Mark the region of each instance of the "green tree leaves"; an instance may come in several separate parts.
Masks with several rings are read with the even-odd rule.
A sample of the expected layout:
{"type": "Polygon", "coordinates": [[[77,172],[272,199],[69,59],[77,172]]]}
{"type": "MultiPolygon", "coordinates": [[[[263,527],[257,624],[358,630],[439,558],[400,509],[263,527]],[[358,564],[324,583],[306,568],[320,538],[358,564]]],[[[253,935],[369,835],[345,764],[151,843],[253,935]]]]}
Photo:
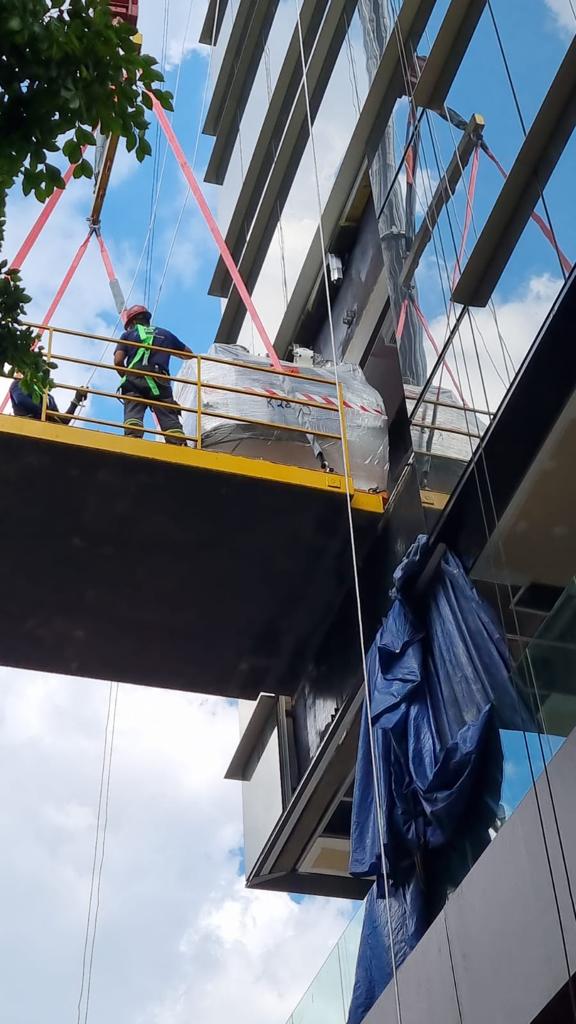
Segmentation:
{"type": "MultiPolygon", "coordinates": [[[[64,184],[60,168],[48,160],[48,154],[60,152],[75,166],[74,177],[93,177],[92,152],[97,144],[96,128],[105,134],[116,134],[125,139],[127,148],[141,161],[152,152],[145,135],[149,125],[145,111],[151,108],[150,91],[167,111],[173,109],[171,94],[157,87],[163,80],[154,57],[140,53],[133,39],[133,28],[123,23],[113,24],[107,0],[0,0],[0,252],[4,240],[5,195],[19,178],[24,195],[34,194],[41,203],[64,184]]],[[[21,371],[32,384],[40,385],[50,373],[39,353],[29,351],[34,336],[18,322],[24,317],[27,298],[18,273],[6,273],[6,265],[0,272],[0,374],[8,366],[21,371]]]]}

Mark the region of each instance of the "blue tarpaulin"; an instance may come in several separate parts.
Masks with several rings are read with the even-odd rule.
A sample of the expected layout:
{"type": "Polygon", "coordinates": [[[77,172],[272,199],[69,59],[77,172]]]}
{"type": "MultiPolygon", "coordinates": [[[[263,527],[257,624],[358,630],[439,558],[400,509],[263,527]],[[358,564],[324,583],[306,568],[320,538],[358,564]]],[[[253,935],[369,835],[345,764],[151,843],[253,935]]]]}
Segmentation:
{"type": "Polygon", "coordinates": [[[368,898],[348,1024],[359,1024],[390,980],[392,971],[380,841],[374,795],[374,781],[369,728],[371,724],[382,813],[382,826],[396,964],[400,966],[436,915],[449,889],[458,884],[472,860],[488,842],[488,830],[497,817],[502,781],[502,751],[498,729],[534,729],[534,723],[511,683],[508,648],[490,610],[478,596],[456,557],[446,552],[425,592],[417,597],[413,585],[428,558],[428,539],[420,536],[394,574],[393,604],[370,650],[367,661],[371,722],[365,708],[359,741],[352,816],[350,872],[356,876],[376,877],[376,883],[368,898]]]}

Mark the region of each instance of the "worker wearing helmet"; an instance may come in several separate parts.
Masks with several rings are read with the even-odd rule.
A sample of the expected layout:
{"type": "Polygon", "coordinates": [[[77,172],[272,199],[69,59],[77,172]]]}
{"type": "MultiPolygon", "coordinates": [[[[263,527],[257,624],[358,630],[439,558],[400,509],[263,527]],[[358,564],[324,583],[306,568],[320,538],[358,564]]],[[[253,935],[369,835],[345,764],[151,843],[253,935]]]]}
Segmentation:
{"type": "MultiPolygon", "coordinates": [[[[42,416],[43,394],[39,389],[32,387],[30,394],[21,386],[22,374],[15,374],[15,378],[12,383],[9,391],[13,414],[14,416],[40,420],[42,416]]],[[[81,403],[87,398],[87,388],[78,388],[65,414],[60,413],[52,395],[48,393],[46,404],[46,417],[48,421],[62,425],[68,425],[71,421],[81,403]]]]}
{"type": "Polygon", "coordinates": [[[151,313],[143,306],[136,305],[127,310],[124,318],[125,328],[114,354],[114,364],[122,378],[121,391],[124,404],[124,431],[127,436],[142,437],[144,429],[144,417],[147,406],[153,409],[167,444],[186,445],[180,417],[180,410],[174,399],[170,379],[161,379],[170,375],[170,352],[177,352],[182,359],[193,358],[193,352],[171,332],[151,325],[151,313]],[[139,373],[129,373],[133,369],[139,373]]]}

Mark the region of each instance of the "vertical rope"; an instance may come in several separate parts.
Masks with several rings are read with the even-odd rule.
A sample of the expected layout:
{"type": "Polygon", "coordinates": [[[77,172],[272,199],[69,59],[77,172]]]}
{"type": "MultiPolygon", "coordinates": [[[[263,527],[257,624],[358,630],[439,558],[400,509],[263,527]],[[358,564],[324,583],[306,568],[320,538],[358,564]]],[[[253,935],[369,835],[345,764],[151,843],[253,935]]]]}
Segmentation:
{"type": "MultiPolygon", "coordinates": [[[[157,123],[155,135],[150,201],[150,222],[152,226],[149,236],[148,249],[146,261],[145,278],[143,295],[145,304],[149,304],[150,299],[155,230],[157,199],[158,201],[158,184],[160,164],[160,146],[161,138],[160,127],[157,123]]],[[[163,0],[163,23],[160,65],[162,73],[165,74],[166,64],[168,33],[168,22],[169,0],[163,0]]]]}
{"type": "MultiPolygon", "coordinates": [[[[411,63],[406,50],[398,25],[398,10],[394,4],[394,11],[396,16],[395,27],[398,45],[401,58],[401,65],[406,93],[414,103],[414,92],[421,69],[420,64],[413,53],[411,63]],[[410,75],[410,63],[414,68],[414,75],[410,75]]],[[[492,299],[489,305],[495,324],[503,356],[505,371],[510,381],[507,365],[506,355],[513,367],[513,362],[499,326],[495,304],[492,299]]],[[[445,173],[437,154],[436,137],[433,122],[428,111],[421,111],[421,115],[425,114],[436,159],[439,175],[445,173]]],[[[464,169],[459,155],[452,122],[449,116],[447,105],[443,104],[443,112],[448,124],[462,177],[464,179],[464,169]]],[[[484,337],[480,334],[482,343],[493,366],[498,376],[502,380],[500,373],[486,344],[484,337]]],[[[450,218],[450,211],[446,207],[446,214],[456,254],[456,244],[450,218]]],[[[442,236],[441,227],[437,226],[440,239],[443,257],[447,268],[447,263],[442,236]]],[[[454,308],[450,301],[447,314],[447,335],[449,332],[450,311],[454,308]]],[[[462,232],[462,227],[459,222],[457,211],[454,210],[459,228],[462,232]]],[[[472,219],[476,236],[478,235],[472,210],[472,219]]],[[[427,27],[426,34],[429,44],[430,39],[427,27]]],[[[424,152],[424,144],[422,139],[422,148],[424,152]]]]}
{"type": "MultiPolygon", "coordinates": [[[[192,168],[195,169],[208,93],[214,50],[216,29],[221,1],[217,0],[214,18],[208,65],[204,84],[202,100],[192,160],[192,168]]],[[[154,318],[158,307],[180,229],[191,195],[191,191],[188,185],[185,196],[175,227],[162,273],[152,313],[154,318]]],[[[184,60],[186,44],[189,34],[194,0],[190,0],[187,22],[183,38],[182,50],[175,93],[175,98],[178,94],[182,64],[184,60]]],[[[166,146],[166,157],[168,150],[166,146]]]]}
{"type": "Polygon", "coordinates": [[[111,717],[111,730],[107,764],[106,769],[106,781],[104,803],[104,819],[102,832],[101,851],[96,887],[96,898],[90,954],[87,977],[86,1000],[84,1019],[84,1024],[88,1023],[92,982],[94,956],[99,916],[102,876],[105,856],[109,811],[112,761],[113,756],[119,688],[119,683],[109,685],[114,688],[114,699],[111,717]]]}
{"type": "MultiPolygon", "coordinates": [[[[553,874],[551,861],[540,802],[526,734],[524,731],[524,737],[537,805],[541,829],[548,865],[568,974],[571,1005],[576,1020],[576,996],[571,974],[566,941],[555,880],[553,874]]],[[[545,774],[556,825],[556,829],[575,918],[576,920],[576,904],[572,893],[562,837],[560,831],[547,765],[543,750],[541,733],[539,738],[545,774]]],[[[497,518],[491,483],[486,463],[484,449],[480,445],[480,457],[484,464],[484,471],[495,523],[497,518]]],[[[481,384],[486,395],[486,387],[470,312],[467,309],[473,342],[480,373],[481,384]]],[[[486,535],[489,539],[490,533],[482,496],[476,463],[474,465],[479,497],[486,530],[486,535]]],[[[518,112],[522,122],[522,116],[508,66],[506,56],[500,39],[501,52],[518,107],[518,112]]],[[[472,396],[472,390],[466,357],[462,340],[458,331],[469,388],[472,396]]],[[[438,166],[439,162],[428,112],[426,112],[431,134],[432,142],[438,166]]],[[[456,255],[458,254],[448,209],[447,212],[448,221],[456,255]]],[[[544,208],[547,214],[550,230],[555,239],[553,226],[551,222],[543,195],[541,190],[544,208]]],[[[513,617],[518,618],[512,601],[512,592],[509,586],[510,601],[513,617]]],[[[490,2],[489,6],[498,38],[499,33],[490,2]]],[[[534,677],[534,689],[538,703],[539,697],[536,682],[534,677]]],[[[503,622],[503,611],[498,592],[498,601],[503,622]]],[[[504,558],[504,550],[500,550],[501,558],[504,558]]],[[[441,245],[443,247],[441,232],[439,232],[441,245]]],[[[560,254],[557,250],[558,257],[562,266],[560,254]]],[[[472,453],[472,439],[470,438],[470,445],[472,453]]],[[[502,549],[501,541],[498,540],[499,547],[502,549]]],[[[531,662],[528,655],[528,663],[531,668],[531,662]]],[[[403,44],[400,36],[399,45],[403,44]]]]}
{"type": "MultiPolygon", "coordinates": [[[[286,262],[284,233],[282,219],[282,212],[279,200],[276,203],[277,224],[280,255],[282,287],[284,303],[284,309],[287,310],[288,302],[287,266],[286,262]]],[[[267,42],[264,48],[264,61],[268,103],[270,103],[272,92],[270,57],[270,50],[267,42]]],[[[274,161],[276,158],[276,146],[273,139],[273,149],[274,161]]]]}
{"type": "MultiPolygon", "coordinates": [[[[181,54],[174,93],[174,116],[175,116],[181,81],[181,76],[186,46],[189,35],[194,0],[190,0],[186,27],[183,37],[181,54]]],[[[153,217],[149,221],[146,235],[140,253],[139,259],[128,290],[125,296],[125,302],[127,306],[135,288],[147,250],[148,242],[152,231],[153,217]]],[[[154,217],[159,203],[160,193],[166,170],[169,146],[166,146],[162,165],[154,210],[154,217]]],[[[98,360],[98,364],[103,362],[109,349],[109,345],[104,345],[98,360]]],[[[122,322],[122,317],[118,316],[111,334],[115,335],[122,322]]],[[[98,370],[98,365],[90,373],[86,386],[89,386],[98,370]]],[[[190,195],[189,190],[178,223],[177,228],[182,220],[185,207],[190,195]]],[[[162,284],[167,272],[168,260],[163,273],[162,284]]],[[[175,232],[169,257],[170,257],[174,246],[176,234],[175,232]]],[[[159,295],[152,313],[155,314],[159,299],[159,295]]],[[[197,136],[195,154],[197,148],[200,131],[200,127],[197,136]]],[[[217,12],[220,1],[217,0],[217,12]]],[[[206,97],[206,86],[204,97],[206,97]]],[[[211,50],[210,61],[212,56],[211,50]]]]}
{"type": "MultiPolygon", "coordinates": [[[[539,796],[536,787],[536,780],[526,733],[523,733],[532,782],[534,789],[542,835],[550,876],[569,979],[570,995],[574,1016],[576,1020],[576,999],[571,978],[566,940],[555,879],[554,877],[539,796]]],[[[556,825],[556,829],[575,919],[576,919],[576,902],[573,896],[566,861],[563,841],[561,834],[543,746],[541,733],[538,733],[544,771],[556,825]]],[[[483,447],[480,445],[480,460],[483,464],[493,518],[495,526],[498,520],[489,472],[483,447]]],[[[483,391],[487,408],[489,408],[486,386],[480,359],[470,310],[466,308],[483,391]]],[[[480,503],[487,539],[492,535],[488,524],[476,463],[474,463],[474,472],[476,479],[480,503]]],[[[509,601],[517,632],[519,627],[511,586],[508,584],[509,601]]],[[[539,694],[529,655],[528,664],[531,671],[534,694],[542,716],[539,694]]],[[[471,397],[473,393],[466,357],[461,337],[460,339],[464,365],[471,397]]],[[[502,564],[507,564],[500,538],[496,538],[502,564]]],[[[497,597],[502,624],[505,632],[504,615],[499,592],[497,587],[497,597]]],[[[456,251],[454,233],[448,216],[451,236],[456,251]]],[[[432,143],[440,173],[438,154],[432,137],[432,143]]],[[[472,439],[470,438],[470,445],[472,453],[472,439]]],[[[440,241],[443,246],[441,233],[440,241]]]]}
{"type": "MultiPolygon", "coordinates": [[[[365,700],[365,709],[368,719],[375,803],[379,837],[380,852],[385,891],[388,928],[397,1017],[398,1024],[402,1024],[402,1020],[394,939],[389,900],[390,895],[384,841],[382,808],[377,767],[374,735],[372,727],[370,708],[371,704],[367,668],[363,618],[351,498],[351,483],[347,461],[344,459],[348,522],[353,573],[365,700]]],[[[334,367],[335,383],[340,385],[334,327],[331,308],[329,279],[326,264],[326,248],[322,217],[323,213],[318,165],[308,85],[306,63],[299,0],[295,0],[305,102],[313,162],[318,219],[318,229],[321,252],[329,329],[334,367]]],[[[346,424],[342,403],[338,403],[341,437],[345,436],[346,424]]]]}
{"type": "MultiPolygon", "coordinates": [[[[513,98],[523,133],[525,138],[527,137],[527,128],[520,104],[518,95],[513,78],[503,41],[493,9],[492,0],[488,0],[488,9],[493,26],[502,60],[513,98]]],[[[552,236],[554,240],[554,246],[559,263],[563,280],[567,281],[567,274],[564,265],[559,247],[556,241],[556,236],[545,196],[544,190],[538,184],[538,187],[547,222],[552,236]]]]}
{"type": "Polygon", "coordinates": [[[99,788],[98,804],[95,839],[94,846],[87,918],[86,923],[82,962],[80,990],[77,1008],[77,1024],[81,1024],[82,1008],[86,979],[87,964],[93,901],[96,881],[96,874],[100,834],[100,828],[103,806],[105,786],[108,740],[111,716],[113,684],[109,683],[109,687],[103,752],[99,788]]]}

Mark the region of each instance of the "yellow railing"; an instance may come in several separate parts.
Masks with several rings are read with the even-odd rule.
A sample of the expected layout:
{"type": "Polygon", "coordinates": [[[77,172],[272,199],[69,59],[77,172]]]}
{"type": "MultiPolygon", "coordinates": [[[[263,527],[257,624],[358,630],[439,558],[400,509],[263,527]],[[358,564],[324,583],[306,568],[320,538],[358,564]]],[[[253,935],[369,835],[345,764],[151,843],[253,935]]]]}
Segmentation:
{"type": "MultiPolygon", "coordinates": [[[[173,384],[183,384],[196,390],[196,405],[188,406],[151,397],[129,396],[130,400],[151,409],[166,408],[197,417],[195,433],[179,435],[179,440],[201,450],[203,433],[207,420],[215,419],[251,425],[288,435],[300,435],[304,438],[335,441],[341,446],[343,463],[350,490],[353,489],[342,384],[319,379],[295,368],[277,369],[253,363],[195,354],[196,379],[134,368],[130,369],[130,376],[156,379],[173,384]],[[279,382],[293,372],[299,383],[317,385],[324,393],[328,387],[334,390],[333,406],[312,398],[296,397],[284,393],[281,382],[278,391],[282,402],[291,406],[318,409],[335,416],[335,431],[327,431],[302,425],[280,423],[276,421],[233,414],[217,408],[206,409],[205,400],[206,392],[217,392],[271,401],[271,395],[265,390],[253,387],[246,388],[206,379],[205,369],[209,364],[266,375],[279,382]]],[[[125,375],[126,370],[103,358],[96,360],[58,350],[58,339],[64,337],[116,346],[119,339],[101,335],[34,323],[25,324],[47,338],[45,349],[48,361],[58,364],[53,372],[55,388],[75,393],[81,386],[91,397],[115,402],[115,408],[121,409],[122,396],[116,387],[112,390],[94,386],[90,383],[96,374],[114,375],[114,384],[117,377],[125,375]],[[63,364],[82,368],[88,377],[87,385],[73,384],[59,372],[63,364]]],[[[42,397],[41,421],[57,419],[87,428],[123,431],[125,425],[120,417],[89,416],[79,410],[71,414],[63,412],[53,413],[48,407],[48,390],[42,397]]],[[[171,440],[164,431],[144,425],[141,434],[171,440]]],[[[162,347],[161,351],[180,359],[183,353],[162,347]]]]}
{"type": "MultiPolygon", "coordinates": [[[[471,447],[468,458],[476,444],[482,437],[493,415],[490,411],[476,408],[438,398],[424,397],[417,402],[417,419],[409,408],[409,419],[411,430],[413,447],[416,452],[431,455],[436,454],[437,437],[444,434],[466,439],[470,442],[471,447]],[[443,420],[442,415],[443,410],[448,410],[448,415],[456,413],[458,419],[463,420],[463,426],[443,420]]],[[[414,400],[407,399],[409,406],[415,404],[414,400]]]]}

